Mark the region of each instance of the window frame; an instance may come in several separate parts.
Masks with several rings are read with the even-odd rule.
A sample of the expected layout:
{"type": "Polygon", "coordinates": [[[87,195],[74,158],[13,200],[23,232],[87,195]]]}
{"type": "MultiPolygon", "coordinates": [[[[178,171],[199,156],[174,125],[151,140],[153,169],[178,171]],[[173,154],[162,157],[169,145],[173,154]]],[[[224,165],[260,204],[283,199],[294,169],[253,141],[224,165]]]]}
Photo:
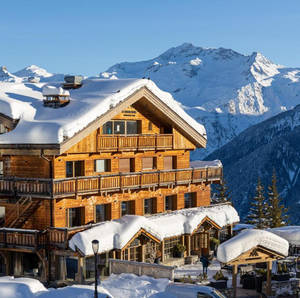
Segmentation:
{"type": "Polygon", "coordinates": [[[98,173],[111,172],[111,159],[107,158],[102,158],[104,159],[98,158],[100,159],[95,159],[94,162],[94,172],[98,173]],[[104,171],[98,171],[97,168],[97,162],[99,161],[104,161],[104,171]]]}

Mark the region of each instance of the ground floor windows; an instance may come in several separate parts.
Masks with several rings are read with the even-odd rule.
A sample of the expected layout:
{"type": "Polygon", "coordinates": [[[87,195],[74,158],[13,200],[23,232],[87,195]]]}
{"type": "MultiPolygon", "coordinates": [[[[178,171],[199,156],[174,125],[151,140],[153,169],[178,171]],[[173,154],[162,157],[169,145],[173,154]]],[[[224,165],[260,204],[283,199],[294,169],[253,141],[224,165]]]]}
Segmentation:
{"type": "Polygon", "coordinates": [[[164,244],[164,251],[165,259],[172,258],[173,258],[173,254],[174,248],[177,244],[181,243],[181,237],[179,236],[180,237],[175,237],[167,239],[165,239],[164,244]]]}
{"type": "Polygon", "coordinates": [[[177,196],[175,195],[171,195],[169,196],[165,196],[165,211],[169,211],[178,209],[176,207],[176,200],[177,196]]]}
{"type": "Polygon", "coordinates": [[[148,199],[144,199],[144,214],[146,215],[156,213],[156,198],[146,198],[148,199]]]}
{"type": "Polygon", "coordinates": [[[68,227],[72,227],[84,225],[84,211],[85,211],[84,207],[79,207],[75,208],[70,208],[66,209],[66,222],[68,227]]]}
{"type": "Polygon", "coordinates": [[[99,204],[101,205],[96,205],[96,222],[100,222],[110,220],[111,218],[111,204],[99,204]]]}
{"type": "Polygon", "coordinates": [[[185,193],[184,196],[184,208],[189,208],[196,207],[196,197],[197,193],[195,192],[191,192],[193,193],[185,193]]]}
{"type": "Polygon", "coordinates": [[[127,215],[130,214],[135,214],[135,201],[131,200],[132,201],[125,201],[121,202],[121,216],[127,215]]]}
{"type": "Polygon", "coordinates": [[[201,233],[197,233],[191,236],[191,250],[195,253],[199,253],[202,255],[206,255],[209,251],[209,244],[208,246],[209,238],[209,233],[205,232],[201,233]]]}

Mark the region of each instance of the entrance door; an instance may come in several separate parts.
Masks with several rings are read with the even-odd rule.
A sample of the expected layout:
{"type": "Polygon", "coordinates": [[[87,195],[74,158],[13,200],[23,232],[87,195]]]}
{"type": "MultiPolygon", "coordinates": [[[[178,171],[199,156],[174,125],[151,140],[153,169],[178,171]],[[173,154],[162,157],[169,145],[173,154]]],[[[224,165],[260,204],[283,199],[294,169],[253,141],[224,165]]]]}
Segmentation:
{"type": "Polygon", "coordinates": [[[197,233],[191,236],[191,249],[194,254],[208,255],[209,251],[209,244],[208,246],[209,239],[209,235],[207,232],[203,232],[201,233],[197,233]]]}

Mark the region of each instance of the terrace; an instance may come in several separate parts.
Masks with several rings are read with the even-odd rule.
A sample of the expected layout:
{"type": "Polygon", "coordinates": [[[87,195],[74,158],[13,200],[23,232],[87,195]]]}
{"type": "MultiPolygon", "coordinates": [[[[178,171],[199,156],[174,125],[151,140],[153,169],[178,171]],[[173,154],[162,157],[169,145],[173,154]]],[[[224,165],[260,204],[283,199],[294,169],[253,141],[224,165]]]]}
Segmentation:
{"type": "Polygon", "coordinates": [[[24,196],[29,195],[33,198],[50,198],[72,197],[80,195],[103,193],[121,191],[131,189],[140,189],[154,187],[160,187],[164,186],[171,187],[179,185],[187,185],[195,183],[218,183],[222,180],[223,172],[222,166],[217,167],[214,166],[210,167],[200,167],[171,170],[125,173],[120,173],[105,175],[77,177],[58,179],[21,178],[17,177],[0,177],[0,196],[24,196]]]}

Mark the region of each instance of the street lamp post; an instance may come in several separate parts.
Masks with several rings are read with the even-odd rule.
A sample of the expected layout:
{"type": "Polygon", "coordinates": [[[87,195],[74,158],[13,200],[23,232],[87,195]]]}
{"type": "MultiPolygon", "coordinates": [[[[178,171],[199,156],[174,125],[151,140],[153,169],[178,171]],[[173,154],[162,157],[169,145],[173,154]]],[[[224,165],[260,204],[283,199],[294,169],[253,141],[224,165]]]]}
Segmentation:
{"type": "Polygon", "coordinates": [[[95,259],[95,287],[94,298],[98,298],[97,283],[98,285],[97,276],[98,276],[97,271],[97,255],[99,248],[99,241],[97,240],[93,240],[92,243],[92,248],[94,253],[95,259]]]}

